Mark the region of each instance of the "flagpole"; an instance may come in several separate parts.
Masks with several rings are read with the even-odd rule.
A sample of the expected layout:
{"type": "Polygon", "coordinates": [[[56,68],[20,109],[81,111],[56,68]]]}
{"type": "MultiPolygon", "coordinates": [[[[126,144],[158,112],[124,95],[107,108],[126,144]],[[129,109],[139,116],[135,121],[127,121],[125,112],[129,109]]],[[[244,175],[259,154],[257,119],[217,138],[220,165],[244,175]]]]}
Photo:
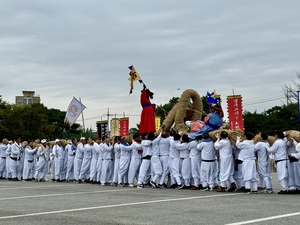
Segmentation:
{"type": "MultiPolygon", "coordinates": [[[[84,117],[83,112],[82,110],[82,114],[83,128],[84,133],[85,132],[85,128],[84,117]]],[[[81,97],[79,97],[79,100],[81,104],[81,97]]]]}

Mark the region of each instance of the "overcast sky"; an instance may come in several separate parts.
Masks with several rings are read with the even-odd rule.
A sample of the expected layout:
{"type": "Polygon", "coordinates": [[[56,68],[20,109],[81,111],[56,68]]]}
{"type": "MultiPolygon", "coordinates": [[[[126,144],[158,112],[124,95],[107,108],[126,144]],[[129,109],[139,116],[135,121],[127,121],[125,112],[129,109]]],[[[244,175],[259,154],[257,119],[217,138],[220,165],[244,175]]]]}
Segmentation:
{"type": "Polygon", "coordinates": [[[31,0],[1,1],[0,14],[0,93],[5,100],[13,104],[17,95],[22,95],[22,90],[32,90],[41,96],[42,103],[49,108],[56,108],[66,110],[73,96],[80,98],[87,108],[84,112],[86,126],[94,128],[97,120],[106,119],[107,107],[111,113],[130,115],[130,126],[134,127],[138,123],[141,109],[139,98],[141,85],[136,83],[133,94],[129,96],[128,66],[133,64],[146,84],[154,93],[153,103],[165,104],[174,96],[180,96],[185,89],[195,89],[201,95],[214,90],[223,97],[223,108],[226,108],[226,96],[232,95],[232,91],[243,96],[244,110],[261,112],[276,105],[282,105],[284,98],[259,104],[252,104],[262,100],[284,97],[281,87],[296,78],[296,72],[300,70],[300,12],[300,1],[295,0],[285,1],[281,0],[221,1],[202,0],[186,1],[169,0],[157,1],[123,0],[105,1],[87,0],[83,1],[69,0],[31,0]]]}

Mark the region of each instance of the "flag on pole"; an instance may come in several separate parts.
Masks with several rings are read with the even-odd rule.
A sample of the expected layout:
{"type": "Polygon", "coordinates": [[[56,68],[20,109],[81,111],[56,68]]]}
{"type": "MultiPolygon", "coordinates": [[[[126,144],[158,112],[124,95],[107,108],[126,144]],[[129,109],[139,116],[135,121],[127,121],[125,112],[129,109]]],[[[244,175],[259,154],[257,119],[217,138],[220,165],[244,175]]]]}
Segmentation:
{"type": "Polygon", "coordinates": [[[73,98],[68,107],[64,121],[64,122],[69,124],[71,127],[73,124],[77,119],[82,112],[86,107],[79,101],[74,97],[73,98]]]}
{"type": "Polygon", "coordinates": [[[140,83],[144,83],[143,82],[140,76],[132,64],[131,66],[127,67],[131,70],[129,74],[130,77],[128,79],[130,82],[130,90],[129,94],[131,94],[133,89],[134,85],[133,86],[134,81],[139,81],[140,83]]]}

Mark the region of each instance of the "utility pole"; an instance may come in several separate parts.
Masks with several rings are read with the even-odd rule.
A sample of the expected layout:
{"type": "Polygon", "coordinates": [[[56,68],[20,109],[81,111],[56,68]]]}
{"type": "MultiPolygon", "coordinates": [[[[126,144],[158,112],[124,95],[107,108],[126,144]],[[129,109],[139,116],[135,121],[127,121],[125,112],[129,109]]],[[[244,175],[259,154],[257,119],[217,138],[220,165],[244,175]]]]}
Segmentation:
{"type": "Polygon", "coordinates": [[[116,114],[110,114],[109,112],[109,108],[107,108],[107,114],[103,114],[103,116],[107,116],[108,124],[108,129],[110,135],[110,123],[109,118],[110,116],[114,116],[116,114]]]}

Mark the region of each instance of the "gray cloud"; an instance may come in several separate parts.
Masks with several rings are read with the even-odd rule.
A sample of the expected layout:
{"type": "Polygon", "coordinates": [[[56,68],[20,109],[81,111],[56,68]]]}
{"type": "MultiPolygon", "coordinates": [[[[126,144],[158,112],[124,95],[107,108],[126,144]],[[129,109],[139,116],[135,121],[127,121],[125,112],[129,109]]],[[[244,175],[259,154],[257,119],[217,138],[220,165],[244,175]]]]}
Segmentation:
{"type": "Polygon", "coordinates": [[[243,96],[245,109],[251,111],[255,110],[262,111],[282,102],[278,100],[259,104],[248,104],[256,100],[282,96],[281,86],[293,79],[299,68],[299,59],[298,54],[300,34],[299,15],[298,11],[300,3],[296,0],[287,2],[271,0],[263,1],[190,1],[186,2],[169,0],[161,2],[145,1],[119,1],[107,2],[91,0],[87,1],[3,1],[0,13],[1,24],[0,43],[0,63],[1,93],[4,99],[13,102],[16,95],[20,95],[22,90],[34,90],[41,95],[42,101],[46,106],[65,110],[73,96],[80,97],[87,108],[84,112],[86,118],[99,118],[87,120],[86,125],[93,125],[110,108],[112,113],[133,115],[131,126],[136,126],[141,109],[139,102],[140,84],[136,83],[134,92],[129,97],[128,66],[133,63],[144,81],[154,92],[154,102],[162,105],[174,96],[179,96],[184,89],[193,88],[203,95],[208,91],[215,90],[223,96],[223,107],[226,107],[226,96],[232,94],[232,89],[243,96]]]}

